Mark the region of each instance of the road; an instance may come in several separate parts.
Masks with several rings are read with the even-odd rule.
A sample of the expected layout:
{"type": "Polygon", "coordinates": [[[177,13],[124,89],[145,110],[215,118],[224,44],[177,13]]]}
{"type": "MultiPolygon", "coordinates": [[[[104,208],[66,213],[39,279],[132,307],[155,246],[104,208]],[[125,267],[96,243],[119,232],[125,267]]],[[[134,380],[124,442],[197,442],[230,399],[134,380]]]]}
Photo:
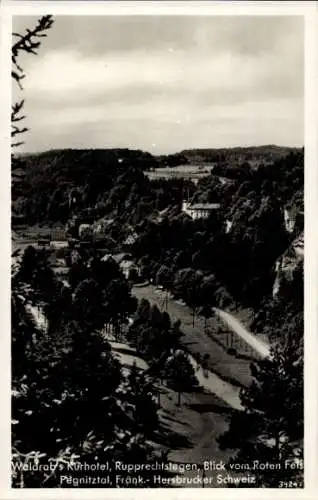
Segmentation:
{"type": "Polygon", "coordinates": [[[261,357],[265,358],[270,356],[270,347],[265,342],[261,340],[251,333],[244,327],[240,321],[231,314],[225,311],[221,310],[217,308],[213,308],[215,312],[228,326],[228,327],[253,348],[261,357]]]}

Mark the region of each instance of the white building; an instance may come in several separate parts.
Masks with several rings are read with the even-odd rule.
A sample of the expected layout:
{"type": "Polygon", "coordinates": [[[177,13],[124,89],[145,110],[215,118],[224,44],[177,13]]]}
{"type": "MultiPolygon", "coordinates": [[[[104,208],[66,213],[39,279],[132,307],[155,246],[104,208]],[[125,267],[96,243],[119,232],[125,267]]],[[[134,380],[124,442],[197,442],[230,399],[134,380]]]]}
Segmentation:
{"type": "Polygon", "coordinates": [[[206,219],[207,218],[208,218],[211,213],[212,212],[219,209],[221,204],[217,203],[197,203],[193,204],[190,202],[183,201],[182,206],[182,212],[186,213],[188,215],[194,220],[202,218],[206,219]]]}

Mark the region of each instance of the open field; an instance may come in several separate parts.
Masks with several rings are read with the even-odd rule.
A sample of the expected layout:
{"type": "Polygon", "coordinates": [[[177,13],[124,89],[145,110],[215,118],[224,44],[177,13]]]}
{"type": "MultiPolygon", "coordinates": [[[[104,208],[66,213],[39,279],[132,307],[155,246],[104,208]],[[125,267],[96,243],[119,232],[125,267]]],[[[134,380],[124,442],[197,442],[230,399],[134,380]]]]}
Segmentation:
{"type": "Polygon", "coordinates": [[[151,180],[162,178],[166,179],[179,178],[183,178],[200,179],[207,176],[211,173],[212,166],[182,165],[174,167],[160,167],[155,169],[151,171],[145,171],[145,175],[151,180]]]}

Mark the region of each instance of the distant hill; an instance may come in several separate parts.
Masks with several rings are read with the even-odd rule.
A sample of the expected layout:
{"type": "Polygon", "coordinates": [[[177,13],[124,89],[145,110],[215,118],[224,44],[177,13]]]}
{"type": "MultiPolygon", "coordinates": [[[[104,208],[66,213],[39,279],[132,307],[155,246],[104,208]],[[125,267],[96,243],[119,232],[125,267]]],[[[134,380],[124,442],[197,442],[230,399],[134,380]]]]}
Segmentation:
{"type": "Polygon", "coordinates": [[[168,165],[174,165],[190,163],[193,164],[212,163],[222,161],[237,161],[241,163],[247,161],[256,161],[271,162],[281,158],[292,152],[298,152],[302,148],[296,148],[272,145],[265,145],[263,146],[235,147],[231,148],[208,148],[184,150],[175,154],[167,155],[162,155],[158,157],[159,161],[168,165]]]}
{"type": "Polygon", "coordinates": [[[14,159],[12,167],[12,191],[13,211],[26,215],[31,224],[33,218],[56,219],[55,207],[60,206],[60,212],[67,214],[70,196],[75,189],[81,200],[81,207],[87,207],[94,206],[101,197],[105,197],[112,187],[118,176],[126,172],[131,168],[135,168],[140,171],[146,170],[157,165],[157,160],[149,153],[138,150],[122,149],[67,149],[63,150],[53,150],[35,154],[20,155],[14,159]]]}
{"type": "Polygon", "coordinates": [[[64,149],[62,150],[51,150],[46,152],[21,155],[17,156],[14,164],[14,168],[13,172],[14,176],[23,177],[24,185],[24,195],[31,194],[34,190],[45,189],[54,185],[68,187],[84,187],[88,182],[97,181],[101,183],[99,187],[102,189],[108,186],[110,180],[121,172],[125,172],[128,167],[134,166],[139,169],[143,170],[157,165],[156,159],[151,154],[139,150],[121,149],[64,149]]]}

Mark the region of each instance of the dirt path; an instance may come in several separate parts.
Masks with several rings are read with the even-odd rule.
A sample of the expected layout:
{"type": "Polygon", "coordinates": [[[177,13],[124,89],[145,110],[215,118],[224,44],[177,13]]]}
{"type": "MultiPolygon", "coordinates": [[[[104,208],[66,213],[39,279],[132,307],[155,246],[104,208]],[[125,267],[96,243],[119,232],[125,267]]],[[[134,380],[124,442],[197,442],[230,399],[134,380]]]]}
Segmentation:
{"type": "Polygon", "coordinates": [[[240,401],[239,393],[239,389],[231,384],[223,380],[214,373],[208,370],[203,370],[201,366],[198,370],[196,370],[197,364],[193,357],[190,354],[190,358],[192,365],[196,372],[196,376],[201,386],[208,391],[211,392],[221,399],[234,409],[242,409],[240,401]]]}

